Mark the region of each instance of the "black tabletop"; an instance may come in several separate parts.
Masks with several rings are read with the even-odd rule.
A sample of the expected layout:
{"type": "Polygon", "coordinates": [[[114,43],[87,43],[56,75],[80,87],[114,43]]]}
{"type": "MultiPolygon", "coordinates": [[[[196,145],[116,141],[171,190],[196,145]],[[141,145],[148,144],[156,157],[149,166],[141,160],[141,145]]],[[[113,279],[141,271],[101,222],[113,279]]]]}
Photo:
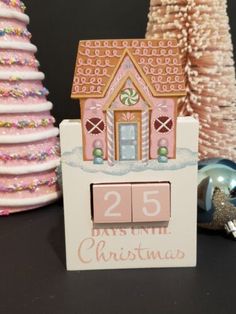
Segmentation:
{"type": "Polygon", "coordinates": [[[236,243],[225,238],[223,234],[199,231],[198,238],[198,268],[184,269],[162,269],[67,272],[65,266],[64,225],[62,204],[60,202],[45,208],[0,219],[0,314],[7,314],[39,314],[49,313],[54,314],[78,314],[100,314],[133,313],[138,314],[167,313],[212,313],[216,314],[227,313],[235,313],[236,269],[236,243]]]}

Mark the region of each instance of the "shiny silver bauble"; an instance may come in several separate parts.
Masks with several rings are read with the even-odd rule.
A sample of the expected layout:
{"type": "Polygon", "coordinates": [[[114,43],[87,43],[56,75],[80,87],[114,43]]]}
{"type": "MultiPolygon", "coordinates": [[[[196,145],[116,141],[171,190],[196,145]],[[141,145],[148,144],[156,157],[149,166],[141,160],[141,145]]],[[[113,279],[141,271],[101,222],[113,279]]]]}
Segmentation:
{"type": "Polygon", "coordinates": [[[198,181],[198,223],[204,227],[214,229],[223,229],[228,221],[235,220],[236,218],[236,163],[226,159],[207,159],[199,162],[198,181]]]}

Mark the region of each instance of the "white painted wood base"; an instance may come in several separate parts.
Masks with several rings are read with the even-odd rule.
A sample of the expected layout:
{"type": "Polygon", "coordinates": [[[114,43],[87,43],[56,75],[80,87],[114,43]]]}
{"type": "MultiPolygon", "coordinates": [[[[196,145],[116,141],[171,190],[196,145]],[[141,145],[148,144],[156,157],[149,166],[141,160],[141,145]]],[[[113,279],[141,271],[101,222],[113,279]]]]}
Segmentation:
{"type": "Polygon", "coordinates": [[[81,161],[79,154],[82,144],[81,124],[79,120],[63,121],[60,127],[61,139],[63,182],[65,223],[67,270],[76,270],[109,269],[136,268],[183,267],[191,267],[196,266],[196,227],[197,205],[197,161],[198,139],[198,122],[190,117],[178,118],[177,131],[177,150],[179,154],[176,161],[170,161],[165,165],[153,163],[142,170],[138,167],[129,172],[127,167],[121,166],[120,175],[117,171],[119,166],[110,167],[95,165],[90,162],[81,161]],[[154,224],[145,223],[137,225],[113,225],[101,228],[95,227],[91,218],[90,184],[95,183],[138,182],[156,182],[159,181],[171,181],[171,218],[168,227],[161,228],[154,224]]]}

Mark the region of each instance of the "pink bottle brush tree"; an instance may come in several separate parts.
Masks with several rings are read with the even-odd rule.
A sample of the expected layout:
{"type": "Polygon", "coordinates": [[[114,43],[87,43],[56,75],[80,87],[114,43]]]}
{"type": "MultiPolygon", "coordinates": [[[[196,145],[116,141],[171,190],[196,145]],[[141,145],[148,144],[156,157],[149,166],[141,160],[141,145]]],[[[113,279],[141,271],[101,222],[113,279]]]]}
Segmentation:
{"type": "Polygon", "coordinates": [[[185,68],[187,84],[187,97],[180,99],[178,110],[180,115],[192,115],[199,119],[201,128],[200,129],[199,147],[201,159],[216,157],[221,157],[236,160],[236,106],[236,88],[235,71],[233,57],[233,50],[228,17],[227,14],[227,0],[151,0],[149,19],[147,30],[146,38],[173,38],[177,39],[182,53],[182,62],[185,68]]]}
{"type": "Polygon", "coordinates": [[[57,181],[56,169],[60,162],[59,155],[58,129],[54,125],[55,119],[49,114],[53,104],[47,100],[48,90],[41,85],[45,75],[38,70],[39,64],[35,57],[37,50],[36,46],[31,43],[31,33],[26,29],[30,19],[24,12],[26,7],[20,0],[0,0],[0,216],[43,206],[57,199],[60,193],[57,181]]]}

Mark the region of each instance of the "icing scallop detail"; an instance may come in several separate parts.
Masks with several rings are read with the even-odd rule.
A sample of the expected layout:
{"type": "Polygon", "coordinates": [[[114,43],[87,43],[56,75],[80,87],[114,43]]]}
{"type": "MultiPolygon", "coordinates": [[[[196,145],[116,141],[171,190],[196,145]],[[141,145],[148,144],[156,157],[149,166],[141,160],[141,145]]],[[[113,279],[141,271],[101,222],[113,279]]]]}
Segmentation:
{"type": "Polygon", "coordinates": [[[0,44],[0,49],[7,49],[20,50],[27,51],[35,53],[37,52],[37,47],[34,45],[30,43],[26,42],[8,41],[1,41],[0,44]]]}
{"type": "Polygon", "coordinates": [[[50,102],[43,102],[45,103],[41,103],[35,104],[31,103],[23,105],[16,104],[12,104],[8,103],[3,105],[0,105],[0,113],[5,113],[9,114],[16,113],[27,113],[29,112],[34,113],[38,113],[47,111],[52,109],[53,107],[52,103],[50,102]]]}
{"type": "Polygon", "coordinates": [[[60,191],[56,191],[56,192],[47,193],[47,194],[35,197],[23,198],[10,199],[6,199],[0,200],[0,216],[7,216],[11,214],[30,210],[49,204],[53,202],[61,196],[61,192],[60,191]]]}
{"type": "Polygon", "coordinates": [[[44,172],[49,170],[54,169],[60,165],[60,163],[59,159],[53,159],[55,160],[50,160],[45,162],[32,164],[28,165],[16,166],[12,167],[14,166],[5,167],[7,166],[1,167],[0,165],[0,174],[20,175],[32,173],[39,173],[44,172]]]}
{"type": "Polygon", "coordinates": [[[17,134],[5,135],[0,135],[0,143],[3,144],[12,144],[25,143],[29,143],[46,139],[59,135],[59,130],[55,127],[45,131],[41,131],[36,133],[27,133],[20,136],[15,135],[17,134]]]}
{"type": "Polygon", "coordinates": [[[0,17],[3,18],[10,19],[14,19],[24,23],[27,25],[29,23],[29,19],[28,15],[25,14],[20,12],[11,10],[12,9],[4,8],[0,7],[0,17]]]}
{"type": "MultiPolygon", "coordinates": [[[[43,80],[45,77],[43,73],[34,71],[35,72],[25,71],[27,72],[19,71],[0,71],[0,80],[18,81],[25,80],[43,80]]],[[[1,61],[0,59],[0,63],[1,65],[1,61]]]]}
{"type": "Polygon", "coordinates": [[[123,90],[120,95],[120,100],[122,103],[123,104],[127,106],[131,106],[136,105],[139,101],[140,98],[139,95],[135,89],[129,88],[127,88],[123,90]]]}
{"type": "Polygon", "coordinates": [[[10,8],[14,8],[20,10],[22,12],[24,12],[26,10],[26,6],[25,5],[22,1],[18,0],[1,0],[0,2],[1,2],[10,7],[10,8]]]}

